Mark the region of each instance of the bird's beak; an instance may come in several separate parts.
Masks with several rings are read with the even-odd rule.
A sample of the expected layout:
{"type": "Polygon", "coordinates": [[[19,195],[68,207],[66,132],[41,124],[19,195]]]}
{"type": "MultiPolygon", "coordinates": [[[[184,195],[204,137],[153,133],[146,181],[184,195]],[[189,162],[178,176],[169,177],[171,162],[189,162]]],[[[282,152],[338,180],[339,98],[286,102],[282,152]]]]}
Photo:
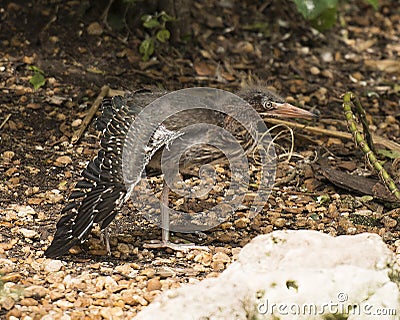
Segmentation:
{"type": "Polygon", "coordinates": [[[310,119],[314,119],[318,117],[316,114],[292,105],[288,103],[277,103],[275,102],[272,109],[261,113],[264,115],[277,118],[295,118],[310,119]]]}

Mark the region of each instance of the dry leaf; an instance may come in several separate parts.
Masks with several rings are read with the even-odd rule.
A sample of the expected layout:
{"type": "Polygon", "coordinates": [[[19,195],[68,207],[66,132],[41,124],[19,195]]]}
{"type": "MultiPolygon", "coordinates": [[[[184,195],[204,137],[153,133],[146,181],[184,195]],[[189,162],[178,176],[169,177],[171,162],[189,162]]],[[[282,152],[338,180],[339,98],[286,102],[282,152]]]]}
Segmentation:
{"type": "Polygon", "coordinates": [[[202,76],[214,76],[216,71],[216,67],[205,62],[199,62],[195,64],[194,67],[196,71],[197,75],[202,76]]]}

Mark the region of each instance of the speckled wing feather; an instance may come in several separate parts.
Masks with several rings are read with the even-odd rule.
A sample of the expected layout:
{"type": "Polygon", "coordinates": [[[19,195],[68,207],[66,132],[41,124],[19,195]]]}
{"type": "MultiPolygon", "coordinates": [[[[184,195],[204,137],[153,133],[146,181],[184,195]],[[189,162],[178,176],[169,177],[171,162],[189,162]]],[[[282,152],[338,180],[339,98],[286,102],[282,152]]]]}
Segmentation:
{"type": "MultiPolygon", "coordinates": [[[[124,182],[122,170],[122,154],[124,146],[128,139],[140,138],[127,135],[131,125],[143,106],[132,104],[132,100],[120,96],[116,96],[111,99],[105,99],[102,103],[102,114],[98,119],[95,127],[102,132],[100,144],[101,148],[95,158],[91,160],[81,174],[83,178],[75,185],[75,190],[70,197],[70,203],[66,205],[62,212],[64,214],[57,224],[57,229],[52,242],[44,254],[48,257],[56,257],[65,254],[73,246],[85,240],[93,227],[94,223],[99,223],[101,229],[107,228],[123,204],[130,197],[124,182]]],[[[153,154],[180,134],[170,131],[161,125],[157,127],[148,145],[144,149],[146,153],[143,164],[138,173],[141,174],[153,154]]],[[[130,191],[135,186],[128,186],[130,191]]]]}

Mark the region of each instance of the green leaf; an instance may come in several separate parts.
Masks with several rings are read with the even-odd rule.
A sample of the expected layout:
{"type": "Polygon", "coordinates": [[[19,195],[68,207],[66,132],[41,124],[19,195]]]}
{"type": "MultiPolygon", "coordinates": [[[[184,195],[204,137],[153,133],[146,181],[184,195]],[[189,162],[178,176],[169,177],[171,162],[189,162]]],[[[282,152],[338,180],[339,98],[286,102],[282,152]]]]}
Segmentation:
{"type": "Polygon", "coordinates": [[[378,0],[363,0],[372,6],[375,10],[378,10],[379,6],[379,4],[378,0]]]}
{"type": "Polygon", "coordinates": [[[320,31],[323,31],[329,29],[335,24],[336,20],[336,8],[329,8],[323,12],[316,18],[311,20],[311,23],[314,28],[320,31]]]}
{"type": "Polygon", "coordinates": [[[158,20],[153,18],[149,20],[148,20],[144,22],[143,21],[143,26],[147,28],[152,29],[157,27],[161,25],[160,24],[158,20]]]}
{"type": "Polygon", "coordinates": [[[144,22],[149,20],[153,18],[152,17],[151,15],[146,14],[142,16],[141,15],[141,20],[144,22]]]}
{"type": "Polygon", "coordinates": [[[390,150],[381,149],[377,150],[378,153],[379,154],[390,159],[395,159],[400,158],[400,152],[394,150],[390,150]]]}
{"type": "Polygon", "coordinates": [[[41,87],[45,85],[46,80],[44,75],[44,71],[40,69],[35,66],[29,66],[29,69],[33,71],[34,71],[34,73],[32,77],[31,77],[29,81],[32,86],[33,86],[35,90],[37,90],[41,87]]]}
{"type": "Polygon", "coordinates": [[[44,71],[39,68],[35,66],[30,66],[28,67],[30,71],[31,69],[32,71],[40,73],[44,75],[44,71]]]}
{"type": "Polygon", "coordinates": [[[317,197],[317,201],[315,201],[319,204],[322,204],[330,202],[330,196],[328,195],[322,195],[317,197]]]}
{"type": "Polygon", "coordinates": [[[334,9],[336,10],[338,4],[338,0],[292,0],[296,5],[299,12],[308,20],[313,20],[317,18],[321,15],[326,11],[330,9],[334,9]]]}
{"type": "Polygon", "coordinates": [[[35,90],[37,90],[41,87],[45,85],[46,80],[44,76],[40,73],[35,73],[30,79],[29,81],[33,86],[35,90]]]}
{"type": "Polygon", "coordinates": [[[338,0],[291,0],[296,4],[298,11],[302,14],[304,18],[310,21],[314,28],[318,29],[319,31],[323,31],[332,27],[336,21],[336,15],[338,3],[338,0]]]}
{"type": "Polygon", "coordinates": [[[152,38],[148,38],[143,41],[142,42],[139,48],[139,52],[143,57],[142,56],[143,61],[145,61],[149,60],[149,58],[154,52],[154,39],[152,38]]]}
{"type": "Polygon", "coordinates": [[[156,34],[156,36],[157,40],[163,43],[169,40],[170,38],[170,31],[166,29],[163,29],[159,30],[156,34]]]}
{"type": "MultiPolygon", "coordinates": [[[[323,31],[330,28],[335,24],[336,20],[336,13],[338,9],[339,0],[292,0],[295,4],[297,6],[297,10],[302,14],[305,19],[309,20],[314,27],[318,30],[323,31]]],[[[372,6],[376,11],[379,6],[379,0],[363,0],[372,6]]]]}
{"type": "Polygon", "coordinates": [[[167,13],[163,11],[160,13],[160,17],[164,23],[165,22],[175,21],[175,18],[167,14],[167,13]]]}

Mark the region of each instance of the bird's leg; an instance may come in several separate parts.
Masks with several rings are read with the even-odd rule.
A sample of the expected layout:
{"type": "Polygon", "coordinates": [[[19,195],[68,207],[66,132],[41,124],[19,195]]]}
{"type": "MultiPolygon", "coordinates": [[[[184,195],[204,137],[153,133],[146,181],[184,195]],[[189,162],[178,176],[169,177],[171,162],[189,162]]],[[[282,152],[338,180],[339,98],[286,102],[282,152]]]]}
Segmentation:
{"type": "Polygon", "coordinates": [[[100,239],[106,247],[107,255],[111,256],[111,251],[110,247],[109,238],[108,225],[107,227],[102,230],[101,229],[100,235],[100,239]]]}
{"type": "Polygon", "coordinates": [[[163,205],[161,207],[161,216],[162,238],[162,242],[163,244],[167,244],[169,243],[170,235],[169,231],[170,223],[169,211],[168,207],[169,201],[169,195],[170,189],[168,185],[164,179],[164,183],[162,192],[161,197],[161,201],[163,205]]]}
{"type": "Polygon", "coordinates": [[[205,246],[198,246],[192,243],[186,244],[179,244],[171,243],[169,238],[170,234],[169,230],[170,225],[169,208],[168,209],[169,200],[168,196],[169,196],[170,189],[168,185],[164,179],[163,191],[162,189],[161,200],[162,204],[161,209],[161,217],[162,237],[162,241],[159,243],[148,243],[144,244],[144,248],[169,248],[176,251],[187,251],[193,249],[198,249],[202,250],[209,251],[209,248],[205,246]]]}

